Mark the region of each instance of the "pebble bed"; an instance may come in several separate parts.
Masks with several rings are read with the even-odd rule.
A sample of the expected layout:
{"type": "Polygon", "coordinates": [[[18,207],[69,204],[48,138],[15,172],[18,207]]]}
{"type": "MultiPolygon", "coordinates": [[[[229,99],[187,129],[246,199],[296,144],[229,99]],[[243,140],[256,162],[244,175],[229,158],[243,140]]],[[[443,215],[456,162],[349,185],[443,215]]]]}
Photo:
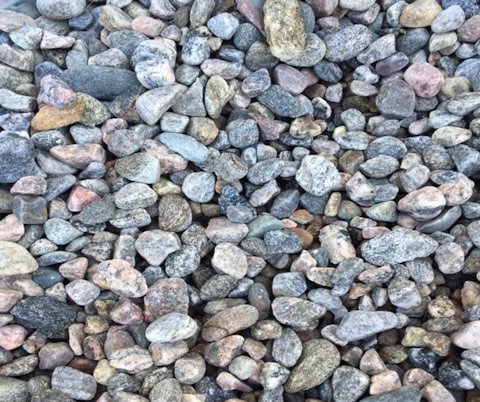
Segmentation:
{"type": "Polygon", "coordinates": [[[480,179],[480,6],[474,0],[87,0],[4,1],[0,19],[0,402],[242,402],[480,402],[480,196],[476,185],[480,179]]]}

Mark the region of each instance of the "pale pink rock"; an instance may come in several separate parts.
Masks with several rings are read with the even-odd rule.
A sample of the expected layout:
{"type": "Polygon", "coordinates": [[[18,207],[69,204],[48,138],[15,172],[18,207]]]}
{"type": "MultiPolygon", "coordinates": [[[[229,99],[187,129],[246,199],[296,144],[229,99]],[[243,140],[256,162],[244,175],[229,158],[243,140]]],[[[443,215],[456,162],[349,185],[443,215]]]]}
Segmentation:
{"type": "Polygon", "coordinates": [[[75,355],[79,356],[83,355],[83,343],[86,335],[84,331],[84,324],[80,323],[76,323],[71,325],[68,329],[68,335],[69,345],[75,355]]]}
{"type": "Polygon", "coordinates": [[[72,360],[74,356],[73,352],[67,343],[63,342],[57,342],[53,343],[49,343],[42,347],[38,353],[39,361],[39,369],[52,370],[60,366],[66,366],[72,360]]]}
{"type": "Polygon", "coordinates": [[[161,343],[151,343],[149,347],[150,352],[155,366],[166,366],[171,364],[188,353],[189,349],[187,342],[183,340],[171,342],[161,343]]]}
{"type": "Polygon", "coordinates": [[[204,353],[205,360],[210,364],[216,367],[227,367],[235,357],[241,354],[241,350],[245,340],[242,336],[238,335],[233,335],[225,337],[225,338],[209,344],[207,346],[204,353]]]}
{"type": "Polygon", "coordinates": [[[445,80],[440,70],[428,63],[420,63],[416,64],[412,64],[404,73],[404,79],[408,84],[412,86],[417,96],[422,97],[429,97],[436,96],[445,82],[445,80]]]}
{"type": "Polygon", "coordinates": [[[411,192],[410,192],[397,203],[399,211],[408,213],[412,217],[418,221],[427,221],[434,218],[440,214],[446,205],[446,200],[443,194],[438,188],[431,186],[427,186],[411,192]]]}
{"type": "Polygon", "coordinates": [[[154,157],[159,160],[161,167],[161,173],[169,173],[175,171],[180,171],[185,170],[188,164],[188,161],[178,154],[172,151],[168,148],[162,144],[157,141],[151,140],[146,140],[143,145],[142,149],[154,157]]]}
{"type": "Polygon", "coordinates": [[[283,121],[275,120],[270,119],[266,117],[260,115],[254,114],[253,117],[257,124],[260,130],[261,136],[263,140],[275,140],[279,139],[281,134],[287,131],[289,127],[289,124],[283,121]]]}
{"type": "Polygon", "coordinates": [[[319,237],[322,246],[326,251],[332,263],[337,264],[348,258],[352,258],[356,256],[356,252],[348,233],[344,224],[346,222],[342,222],[326,226],[321,229],[319,237]]]}
{"type": "Polygon", "coordinates": [[[316,261],[307,250],[302,250],[301,254],[294,260],[291,266],[291,271],[294,272],[300,272],[306,274],[311,268],[315,267],[317,263],[316,261]]]}
{"type": "Polygon", "coordinates": [[[96,193],[86,188],[79,186],[75,186],[71,191],[68,198],[67,205],[68,209],[73,212],[80,212],[89,204],[102,198],[96,193]]]}
{"type": "Polygon", "coordinates": [[[458,40],[462,42],[468,42],[473,43],[480,39],[480,15],[478,14],[463,22],[464,23],[457,31],[458,40]]]}
{"type": "Polygon", "coordinates": [[[363,355],[360,361],[359,367],[361,371],[368,375],[373,376],[381,373],[387,370],[387,368],[385,364],[375,349],[368,349],[363,355]]]}
{"type": "Polygon", "coordinates": [[[75,38],[66,36],[60,36],[53,33],[45,30],[39,47],[43,50],[56,49],[68,49],[72,47],[75,42],[75,38]]]}
{"type": "Polygon", "coordinates": [[[109,364],[113,367],[122,371],[124,371],[130,374],[134,374],[147,369],[153,365],[153,361],[151,356],[148,350],[144,349],[137,345],[127,348],[117,350],[110,355],[109,360],[109,364]]]}
{"type": "Polygon", "coordinates": [[[12,315],[8,314],[4,314],[0,313],[0,327],[2,327],[10,323],[14,320],[14,317],[12,315]]]}
{"type": "Polygon", "coordinates": [[[450,338],[453,344],[463,349],[472,349],[480,347],[480,320],[466,323],[457,331],[451,334],[450,338]]]}
{"type": "Polygon", "coordinates": [[[434,379],[433,375],[421,369],[417,368],[409,369],[405,374],[403,378],[403,386],[412,386],[422,388],[429,383],[434,379]]]}
{"type": "Polygon", "coordinates": [[[11,187],[10,192],[13,194],[38,195],[42,195],[46,193],[47,189],[47,182],[45,178],[38,176],[25,176],[21,178],[11,187]]]}
{"type": "Polygon", "coordinates": [[[362,237],[365,239],[371,239],[386,233],[390,231],[390,229],[386,227],[378,226],[376,227],[367,227],[362,229],[362,237]]]}
{"type": "Polygon", "coordinates": [[[273,72],[273,76],[277,83],[279,85],[289,92],[295,95],[301,94],[310,83],[305,79],[305,75],[300,71],[293,67],[289,66],[285,64],[280,64],[275,67],[273,72]]]}
{"type": "Polygon", "coordinates": [[[110,313],[110,318],[115,322],[124,325],[130,325],[141,324],[143,321],[143,311],[138,305],[127,299],[123,299],[118,302],[110,313]]]}
{"type": "Polygon", "coordinates": [[[161,32],[166,26],[163,21],[147,16],[143,15],[135,18],[132,22],[131,26],[133,30],[141,33],[147,36],[154,38],[159,36],[161,32]]]}
{"type": "Polygon", "coordinates": [[[401,382],[398,373],[392,370],[387,370],[371,377],[371,384],[369,389],[370,395],[375,395],[390,391],[397,389],[401,387],[401,382]]]}
{"type": "Polygon", "coordinates": [[[456,400],[452,394],[439,382],[435,380],[431,381],[431,382],[421,389],[422,396],[429,402],[455,402],[456,400]]]}
{"type": "Polygon", "coordinates": [[[187,314],[189,303],[188,288],[186,282],[180,278],[168,278],[158,280],[149,288],[147,293],[144,298],[144,317],[146,321],[151,322],[164,315],[173,312],[187,314]]]}
{"type": "Polygon", "coordinates": [[[144,278],[140,272],[134,268],[126,261],[117,259],[105,261],[99,264],[96,272],[93,276],[93,282],[102,288],[110,290],[120,296],[129,297],[143,297],[147,292],[148,287],[144,278]]]}
{"type": "Polygon", "coordinates": [[[222,273],[233,276],[238,279],[242,279],[246,275],[248,268],[247,258],[243,250],[231,243],[220,243],[215,247],[214,254],[211,260],[211,263],[214,269],[222,273]]]}
{"type": "Polygon", "coordinates": [[[237,0],[237,9],[240,14],[245,17],[245,18],[262,32],[263,32],[264,28],[263,19],[263,11],[259,4],[253,0],[237,0]]]}
{"type": "Polygon", "coordinates": [[[7,325],[0,328],[0,347],[1,347],[7,350],[12,350],[18,347],[22,346],[23,343],[27,334],[27,330],[19,325],[7,325]]]}
{"type": "Polygon", "coordinates": [[[253,389],[243,382],[239,380],[234,376],[230,373],[226,372],[221,372],[217,377],[216,382],[223,390],[227,391],[236,390],[242,392],[251,392],[253,389]]]}
{"type": "Polygon", "coordinates": [[[23,236],[25,232],[24,225],[18,221],[17,217],[13,214],[10,214],[4,217],[0,222],[0,241],[17,242],[23,236]]]}
{"type": "Polygon", "coordinates": [[[39,104],[44,104],[60,108],[62,108],[73,105],[77,100],[76,94],[73,91],[66,83],[55,76],[51,75],[47,75],[40,80],[40,91],[37,100],[39,104]]]}
{"type": "Polygon", "coordinates": [[[85,257],[79,257],[64,263],[59,266],[59,271],[62,276],[70,280],[80,279],[84,279],[88,266],[88,259],[85,257]]]}
{"type": "Polygon", "coordinates": [[[26,339],[22,347],[26,352],[31,353],[35,353],[43,347],[47,342],[47,337],[45,334],[38,330],[36,330],[26,339]]]}
{"type": "Polygon", "coordinates": [[[0,288],[0,313],[7,313],[16,303],[22,299],[23,295],[23,293],[17,290],[0,288]]]}
{"type": "MultiPolygon", "coordinates": [[[[251,358],[257,361],[261,360],[265,355],[267,351],[267,349],[263,343],[254,339],[250,338],[247,338],[244,342],[242,347],[242,351],[246,352],[251,358]]],[[[260,374],[260,369],[258,374],[260,374]]]]}
{"type": "Polygon", "coordinates": [[[25,26],[29,26],[34,27],[36,26],[35,21],[32,17],[26,15],[18,12],[2,9],[0,11],[0,30],[9,33],[25,26]]]}
{"type": "Polygon", "coordinates": [[[248,233],[248,227],[246,224],[236,223],[230,222],[227,218],[223,217],[215,218],[210,220],[207,227],[205,231],[205,235],[212,241],[217,244],[226,242],[231,243],[238,244],[248,233]]]}
{"type": "Polygon", "coordinates": [[[73,301],[76,305],[84,306],[91,303],[99,296],[100,292],[100,288],[96,285],[89,281],[82,279],[77,279],[67,284],[65,288],[67,294],[73,301]]]}
{"type": "Polygon", "coordinates": [[[50,154],[55,158],[72,167],[80,169],[85,169],[91,162],[105,163],[106,159],[106,152],[102,145],[98,144],[73,144],[71,145],[64,145],[56,146],[50,149],[50,154]]]}

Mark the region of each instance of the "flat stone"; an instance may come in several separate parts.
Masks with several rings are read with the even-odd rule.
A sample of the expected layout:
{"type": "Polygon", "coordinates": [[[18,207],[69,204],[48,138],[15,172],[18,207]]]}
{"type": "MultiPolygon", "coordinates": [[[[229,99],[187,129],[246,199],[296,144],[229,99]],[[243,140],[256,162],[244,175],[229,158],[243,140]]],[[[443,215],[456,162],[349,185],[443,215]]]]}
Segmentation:
{"type": "Polygon", "coordinates": [[[364,243],[361,247],[361,253],[363,258],[370,263],[380,266],[391,264],[396,264],[414,260],[418,258],[426,257],[435,252],[438,246],[437,242],[428,236],[409,229],[398,229],[374,238],[364,243]]]}
{"type": "Polygon", "coordinates": [[[341,339],[349,342],[357,340],[364,339],[376,334],[396,327],[398,322],[397,317],[394,313],[380,311],[376,312],[358,311],[351,311],[344,316],[337,329],[336,335],[341,339]]]}
{"type": "Polygon", "coordinates": [[[78,66],[80,67],[69,68],[62,73],[60,77],[65,82],[71,87],[73,91],[85,93],[92,96],[97,99],[102,100],[112,100],[116,97],[124,93],[131,88],[140,85],[134,72],[129,70],[98,66],[78,66]]]}
{"type": "Polygon", "coordinates": [[[162,133],[159,137],[159,141],[173,151],[179,154],[187,160],[196,163],[202,163],[206,161],[208,157],[208,149],[202,144],[193,138],[184,134],[174,133],[167,133],[162,133]]]}
{"type": "Polygon", "coordinates": [[[33,145],[31,141],[12,133],[2,133],[0,140],[0,183],[13,183],[23,177],[33,173],[35,166],[33,162],[33,145]]]}
{"type": "Polygon", "coordinates": [[[218,340],[242,330],[251,327],[258,319],[258,310],[254,307],[250,305],[240,305],[222,311],[216,314],[205,323],[202,330],[202,338],[208,342],[212,342],[218,340]]]}
{"type": "Polygon", "coordinates": [[[184,93],[187,89],[184,85],[178,84],[152,89],[139,96],[136,102],[136,110],[139,115],[147,124],[152,125],[156,124],[167,110],[174,104],[180,95],[184,93]]]}
{"type": "Polygon", "coordinates": [[[405,7],[400,17],[400,24],[405,27],[411,28],[415,28],[426,27],[430,26],[434,20],[442,11],[441,6],[434,0],[417,0],[413,3],[405,7]]]}
{"type": "Polygon", "coordinates": [[[163,263],[170,254],[180,249],[181,244],[180,240],[176,234],[171,232],[167,232],[162,230],[153,230],[151,231],[146,231],[140,234],[135,243],[135,247],[138,252],[149,264],[157,266],[163,263]]]}
{"type": "Polygon", "coordinates": [[[400,119],[411,116],[414,111],[415,105],[415,91],[405,81],[399,80],[390,80],[381,86],[379,93],[376,99],[376,106],[383,116],[389,118],[398,118],[400,119]]]}
{"type": "Polygon", "coordinates": [[[90,400],[94,398],[97,389],[97,385],[94,377],[76,369],[69,367],[58,367],[53,371],[52,378],[52,389],[60,390],[60,391],[69,396],[78,400],[90,400]]]}
{"type": "Polygon", "coordinates": [[[364,25],[357,24],[346,27],[337,32],[327,35],[324,39],[326,49],[325,58],[330,61],[335,62],[342,62],[354,58],[366,48],[369,46],[373,39],[373,33],[364,25]]]}

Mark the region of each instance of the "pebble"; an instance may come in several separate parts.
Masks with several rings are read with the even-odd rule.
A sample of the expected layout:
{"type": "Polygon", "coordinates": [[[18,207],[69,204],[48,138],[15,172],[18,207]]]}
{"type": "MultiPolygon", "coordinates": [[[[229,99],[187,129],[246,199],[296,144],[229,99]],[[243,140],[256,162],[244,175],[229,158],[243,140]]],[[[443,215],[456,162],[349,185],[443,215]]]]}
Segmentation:
{"type": "Polygon", "coordinates": [[[38,263],[36,261],[24,247],[15,243],[8,241],[0,241],[0,276],[5,277],[13,275],[26,274],[36,271],[38,267],[38,263]]]}
{"type": "Polygon", "coordinates": [[[400,80],[391,80],[381,86],[379,93],[376,99],[376,106],[383,116],[389,118],[397,118],[402,119],[411,116],[414,111],[415,103],[415,94],[411,86],[404,81],[400,80]]]}
{"type": "Polygon", "coordinates": [[[145,335],[150,342],[161,343],[179,341],[189,338],[195,334],[198,330],[198,324],[190,317],[186,314],[171,312],[160,317],[149,325],[146,330],[145,335]]]}
{"type": "Polygon", "coordinates": [[[205,323],[202,330],[202,338],[208,342],[216,341],[244,329],[251,327],[258,319],[258,310],[254,307],[250,305],[240,305],[222,311],[216,314],[205,323]]]}
{"type": "Polygon", "coordinates": [[[293,369],[285,385],[285,390],[290,393],[302,391],[312,388],[324,382],[333,374],[335,370],[340,364],[340,354],[335,346],[329,341],[321,339],[314,339],[304,343],[302,355],[298,364],[293,369]]]}
{"type": "Polygon", "coordinates": [[[101,288],[107,289],[121,296],[128,297],[140,297],[146,294],[147,290],[145,279],[140,273],[127,262],[123,260],[114,259],[105,261],[99,264],[96,272],[93,277],[93,282],[101,288]]]}
{"type": "Polygon", "coordinates": [[[369,46],[373,39],[373,34],[365,25],[355,24],[340,30],[338,32],[327,35],[324,39],[326,49],[325,58],[330,61],[335,62],[340,62],[351,59],[359,54],[366,48],[369,46]]]}
{"type": "Polygon", "coordinates": [[[418,63],[410,66],[405,72],[404,78],[406,82],[412,86],[417,96],[425,98],[431,97],[437,95],[444,84],[445,81],[443,76],[439,70],[427,63],[418,63]]]}
{"type": "Polygon", "coordinates": [[[397,326],[398,320],[396,315],[390,312],[378,311],[379,312],[353,311],[346,314],[342,319],[337,329],[337,335],[339,338],[348,342],[367,338],[374,334],[394,328],[397,326]],[[357,325],[362,322],[362,325],[357,325]]]}
{"type": "Polygon", "coordinates": [[[35,167],[33,163],[33,153],[34,155],[33,145],[31,141],[15,134],[11,133],[3,133],[1,139],[2,139],[0,147],[0,183],[13,183],[25,176],[29,175],[34,172],[35,167]]]}
{"type": "Polygon", "coordinates": [[[76,369],[69,367],[58,367],[53,371],[52,378],[52,389],[58,390],[71,397],[80,400],[90,400],[95,396],[97,389],[97,384],[92,376],[76,369]]]}

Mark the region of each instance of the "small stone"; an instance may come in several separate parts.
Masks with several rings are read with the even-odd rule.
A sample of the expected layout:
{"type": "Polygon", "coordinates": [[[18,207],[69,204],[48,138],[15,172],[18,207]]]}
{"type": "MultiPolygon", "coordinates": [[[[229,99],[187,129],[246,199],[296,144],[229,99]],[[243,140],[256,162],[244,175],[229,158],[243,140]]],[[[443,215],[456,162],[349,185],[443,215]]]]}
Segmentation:
{"type": "Polygon", "coordinates": [[[405,71],[404,78],[406,82],[412,86],[417,96],[427,98],[437,95],[444,84],[445,81],[441,72],[430,64],[426,63],[421,63],[417,64],[413,64],[405,71]]]}
{"type": "Polygon", "coordinates": [[[159,228],[166,231],[181,232],[188,228],[192,223],[192,211],[187,201],[181,196],[174,194],[167,194],[161,198],[158,207],[158,216],[159,228]]]}
{"type": "Polygon", "coordinates": [[[180,383],[185,384],[191,385],[197,383],[205,375],[206,367],[205,361],[201,355],[197,353],[192,353],[187,354],[175,362],[174,369],[175,377],[180,383]]]}
{"type": "Polygon", "coordinates": [[[370,336],[396,327],[398,321],[396,315],[392,313],[379,311],[377,312],[355,311],[351,311],[344,316],[337,329],[337,336],[341,339],[350,342],[356,340],[368,338],[370,336]]]}
{"type": "Polygon", "coordinates": [[[0,146],[0,183],[14,183],[21,178],[29,175],[33,173],[34,169],[33,145],[31,141],[12,133],[3,133],[1,137],[0,146]]]}
{"type": "Polygon", "coordinates": [[[431,25],[432,31],[436,33],[443,33],[456,30],[462,25],[465,20],[465,15],[464,11],[460,5],[453,5],[445,9],[435,17],[431,25]]]}
{"type": "Polygon", "coordinates": [[[349,26],[334,33],[327,35],[324,39],[326,50],[325,58],[330,61],[335,62],[342,62],[353,58],[356,56],[369,46],[373,39],[373,33],[364,25],[357,24],[349,26]]]}
{"type": "Polygon", "coordinates": [[[463,349],[473,349],[479,347],[480,345],[478,338],[474,335],[476,334],[480,327],[480,321],[473,321],[463,325],[459,330],[451,334],[450,338],[453,344],[463,349]]]}
{"type": "Polygon", "coordinates": [[[361,371],[353,367],[347,366],[341,366],[335,370],[332,379],[332,384],[335,400],[349,402],[358,400],[368,388],[370,380],[368,376],[361,371]]]}
{"type": "Polygon", "coordinates": [[[446,204],[446,200],[441,191],[435,187],[427,186],[409,193],[409,194],[401,199],[398,203],[398,210],[405,212],[412,216],[415,219],[419,221],[426,221],[436,217],[441,213],[446,204]]]}
{"type": "Polygon", "coordinates": [[[212,200],[214,195],[215,178],[213,174],[211,174],[204,172],[199,172],[197,173],[192,173],[185,178],[182,185],[182,191],[187,197],[193,201],[200,203],[206,203],[212,200]]]}
{"type": "Polygon", "coordinates": [[[165,112],[173,105],[181,94],[186,91],[186,87],[180,84],[173,85],[152,89],[139,96],[136,102],[136,109],[141,118],[149,125],[153,125],[157,123],[165,112]]]}
{"type": "Polygon", "coordinates": [[[441,145],[445,147],[450,147],[458,145],[469,140],[472,134],[470,130],[465,129],[458,127],[444,126],[446,127],[441,127],[436,130],[435,131],[432,136],[432,143],[441,145]]]}
{"type": "Polygon", "coordinates": [[[159,141],[165,145],[171,150],[179,154],[187,160],[196,163],[202,163],[206,161],[208,157],[208,149],[202,144],[193,138],[189,136],[183,134],[175,133],[162,133],[159,137],[159,141]]]}
{"type": "Polygon", "coordinates": [[[58,367],[53,371],[52,378],[52,389],[56,389],[73,398],[80,400],[90,400],[94,398],[97,389],[97,385],[94,378],[90,375],[70,367],[58,367]]]}
{"type": "Polygon", "coordinates": [[[39,368],[41,369],[52,370],[60,366],[66,366],[73,359],[74,355],[68,344],[64,342],[59,342],[57,343],[53,343],[47,344],[41,348],[38,354],[39,360],[39,368]]]}
{"type": "Polygon", "coordinates": [[[202,332],[202,338],[208,342],[216,341],[244,329],[251,327],[258,319],[258,311],[255,307],[248,305],[242,305],[234,307],[222,311],[216,314],[204,324],[202,332]]]}
{"type": "Polygon", "coordinates": [[[127,262],[123,260],[114,259],[105,261],[99,264],[96,272],[93,277],[93,282],[102,288],[111,290],[113,292],[121,296],[128,297],[140,297],[146,294],[147,290],[145,279],[140,272],[135,269],[127,262]]]}
{"type": "Polygon", "coordinates": [[[427,384],[421,391],[423,397],[429,402],[441,402],[439,401],[452,402],[456,400],[451,393],[439,382],[434,380],[427,384]]]}
{"type": "Polygon", "coordinates": [[[198,325],[193,319],[186,314],[172,312],[162,316],[150,324],[147,328],[145,335],[150,342],[160,343],[178,341],[189,338],[195,334],[198,330],[198,325]]]}
{"type": "Polygon", "coordinates": [[[308,155],[302,159],[301,165],[297,172],[295,177],[297,181],[303,189],[312,194],[317,196],[321,196],[329,192],[340,183],[340,177],[336,168],[330,161],[320,156],[312,156],[308,155]]]}
{"type": "Polygon", "coordinates": [[[420,306],[422,301],[421,296],[414,282],[405,279],[401,277],[396,277],[389,283],[388,290],[388,295],[390,300],[393,305],[399,308],[407,309],[412,309],[420,306]]]}
{"type": "Polygon", "coordinates": [[[19,325],[7,325],[0,328],[0,347],[6,350],[13,350],[21,346],[24,342],[27,333],[26,329],[19,325]]]}
{"type": "Polygon", "coordinates": [[[436,251],[435,256],[435,260],[440,271],[445,274],[453,274],[458,272],[462,270],[464,266],[465,255],[463,250],[461,246],[456,243],[453,242],[440,245],[436,251]]]}
{"type": "Polygon", "coordinates": [[[427,27],[431,25],[434,20],[442,11],[442,9],[438,3],[434,0],[416,0],[415,2],[405,7],[400,17],[400,24],[405,27],[414,28],[427,27]]]}
{"type": "Polygon", "coordinates": [[[238,20],[232,15],[227,13],[221,13],[213,17],[208,20],[207,25],[209,29],[215,36],[219,37],[224,40],[230,40],[233,36],[238,28],[239,24],[238,20]]]}
{"type": "Polygon", "coordinates": [[[340,364],[340,354],[335,346],[327,340],[319,339],[314,339],[304,343],[302,355],[299,362],[292,370],[288,380],[285,385],[285,390],[290,393],[293,393],[310,389],[326,381],[340,364]]]}
{"type": "Polygon", "coordinates": [[[383,372],[376,375],[372,376],[369,391],[371,395],[375,395],[380,394],[391,391],[397,389],[401,387],[401,382],[399,376],[397,372],[392,370],[387,370],[383,372]]]}
{"type": "Polygon", "coordinates": [[[55,244],[60,245],[65,245],[84,234],[69,223],[69,222],[62,219],[53,218],[46,221],[44,225],[45,234],[47,238],[55,244]]]}
{"type": "Polygon", "coordinates": [[[23,274],[27,274],[36,271],[38,267],[38,264],[28,251],[23,247],[15,243],[4,241],[0,241],[0,277],[23,274]]]}
{"type": "Polygon", "coordinates": [[[160,165],[159,161],[148,153],[136,153],[117,160],[115,164],[115,170],[122,176],[132,181],[148,184],[152,184],[158,181],[160,174],[160,165]]]}
{"type": "Polygon", "coordinates": [[[326,310],[324,307],[320,306],[315,303],[294,297],[276,297],[272,303],[272,312],[276,319],[283,324],[301,328],[306,328],[316,324],[317,320],[325,314],[326,310]]]}
{"type": "Polygon", "coordinates": [[[113,352],[109,357],[109,363],[112,367],[126,372],[132,374],[134,374],[147,369],[153,365],[153,361],[150,353],[146,350],[137,345],[127,348],[120,349],[113,352]]]}
{"type": "Polygon", "coordinates": [[[100,288],[94,284],[88,281],[82,279],[78,279],[71,282],[65,287],[66,292],[69,297],[78,305],[84,306],[92,302],[99,296],[100,292],[100,288]]]}
{"type": "Polygon", "coordinates": [[[221,272],[232,276],[238,279],[242,278],[246,275],[248,267],[245,253],[241,249],[230,243],[222,243],[217,245],[211,262],[214,269],[221,272]]]}
{"type": "Polygon", "coordinates": [[[412,115],[415,105],[415,94],[412,88],[405,81],[399,80],[390,80],[381,86],[379,93],[376,99],[376,106],[383,116],[389,118],[397,118],[401,119],[412,115]]]}
{"type": "Polygon", "coordinates": [[[365,260],[379,266],[390,264],[395,264],[404,262],[427,256],[433,253],[438,248],[438,243],[429,237],[409,229],[398,229],[372,239],[363,244],[361,248],[362,255],[365,260]],[[392,248],[392,244],[402,245],[401,249],[397,247],[392,248]]]}

